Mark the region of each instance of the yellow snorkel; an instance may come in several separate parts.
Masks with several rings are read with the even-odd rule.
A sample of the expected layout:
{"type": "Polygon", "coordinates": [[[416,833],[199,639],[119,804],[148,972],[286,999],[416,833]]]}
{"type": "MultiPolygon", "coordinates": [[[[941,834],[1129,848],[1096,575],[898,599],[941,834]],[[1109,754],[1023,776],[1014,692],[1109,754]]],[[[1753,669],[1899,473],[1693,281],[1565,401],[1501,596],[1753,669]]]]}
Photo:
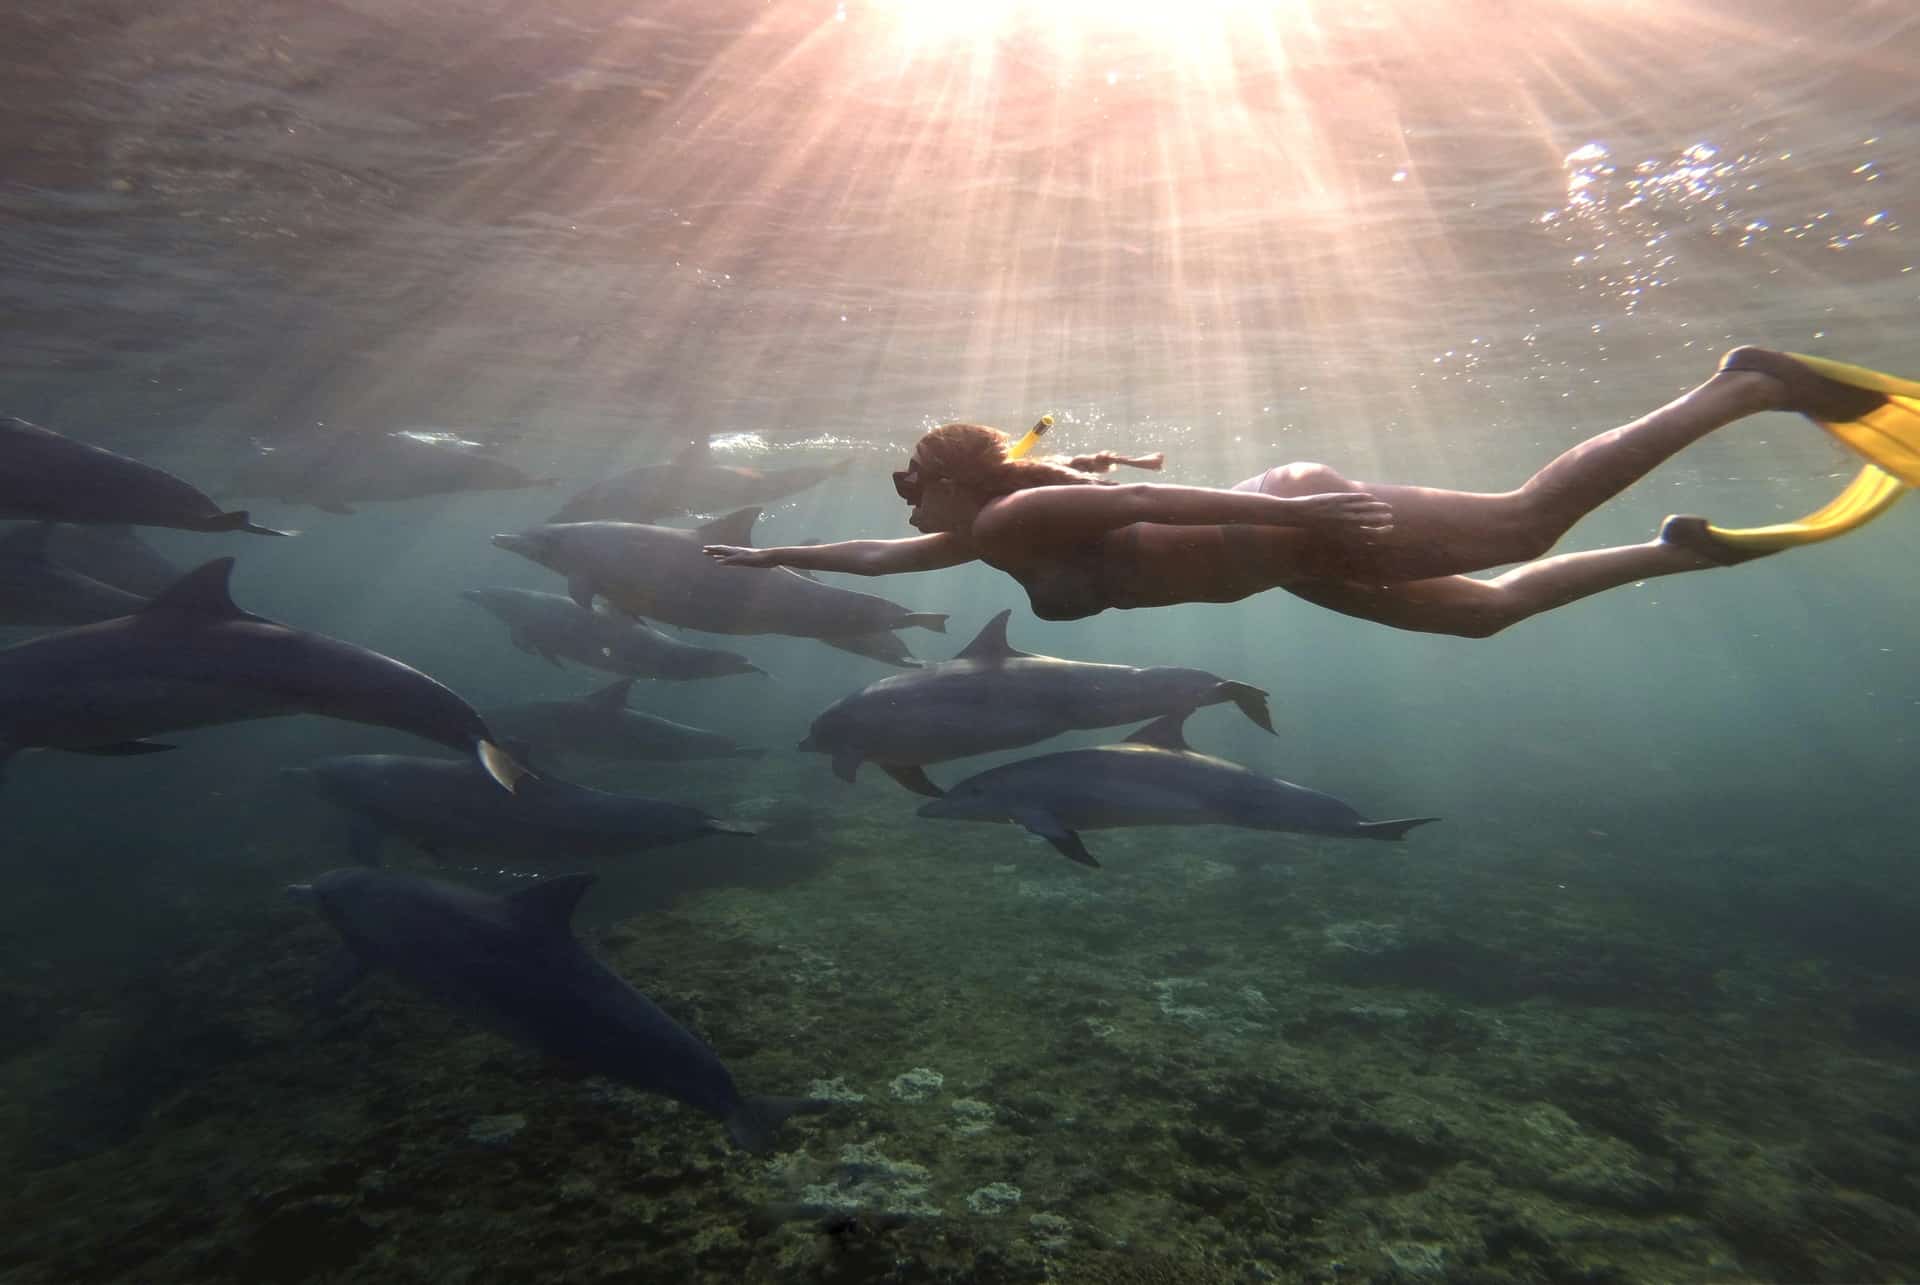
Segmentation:
{"type": "Polygon", "coordinates": [[[1047,430],[1054,424],[1053,416],[1044,414],[1030,430],[1007,450],[1006,456],[1007,460],[1020,460],[1033,450],[1047,430]]]}

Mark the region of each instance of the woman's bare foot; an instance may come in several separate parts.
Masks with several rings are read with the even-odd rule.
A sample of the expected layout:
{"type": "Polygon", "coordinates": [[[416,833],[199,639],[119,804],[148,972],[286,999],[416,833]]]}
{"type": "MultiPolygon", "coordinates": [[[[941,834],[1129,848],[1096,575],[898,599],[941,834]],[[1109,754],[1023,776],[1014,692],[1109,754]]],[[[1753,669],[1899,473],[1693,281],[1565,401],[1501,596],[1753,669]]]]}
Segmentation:
{"type": "Polygon", "coordinates": [[[1749,372],[1767,376],[1780,385],[1781,394],[1774,407],[1826,423],[1848,423],[1862,418],[1887,402],[1883,394],[1830,379],[1784,353],[1757,347],[1743,346],[1730,351],[1722,359],[1718,370],[1726,373],[1749,372]]]}
{"type": "Polygon", "coordinates": [[[1688,551],[1717,566],[1731,566],[1782,551],[1778,549],[1757,549],[1745,548],[1723,542],[1710,531],[1708,521],[1702,517],[1687,515],[1672,515],[1663,520],[1659,536],[1661,543],[1688,551]]]}

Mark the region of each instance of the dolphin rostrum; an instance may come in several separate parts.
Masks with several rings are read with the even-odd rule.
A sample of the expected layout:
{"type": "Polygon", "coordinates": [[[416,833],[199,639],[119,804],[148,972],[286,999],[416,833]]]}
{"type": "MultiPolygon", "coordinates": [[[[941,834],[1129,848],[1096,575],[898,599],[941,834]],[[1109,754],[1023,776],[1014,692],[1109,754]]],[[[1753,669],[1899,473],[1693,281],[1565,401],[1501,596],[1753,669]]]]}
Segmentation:
{"type": "Polygon", "coordinates": [[[1399,840],[1411,829],[1438,819],[1434,816],[1370,822],[1340,799],[1286,781],[1260,775],[1232,762],[1191,751],[1182,734],[1185,713],[1159,718],[1119,744],[1057,752],[1001,765],[966,779],[918,809],[919,815],[954,820],[1011,821],[1046,840],[1068,858],[1090,867],[1098,865],[1079,838],[1079,830],[1149,826],[1218,824],[1247,828],[1387,840],[1399,840]]]}
{"type": "Polygon", "coordinates": [[[0,767],[15,751],[46,747],[100,755],[139,754],[174,748],[144,739],[158,733],[306,712],[401,730],[476,755],[489,774],[509,791],[526,771],[495,743],[480,714],[452,691],[424,673],[380,653],[249,614],[233,603],[228,586],[233,558],[220,558],[200,566],[131,615],[48,634],[0,651],[0,767]]]}
{"type": "Polygon", "coordinates": [[[563,658],[601,671],[632,677],[677,681],[766,672],[738,653],[679,641],[637,620],[605,610],[585,608],[565,596],[507,587],[486,587],[462,591],[462,597],[486,609],[507,626],[513,644],[526,653],[542,657],[557,666],[563,658]]]}
{"type": "Polygon", "coordinates": [[[526,743],[535,753],[559,753],[614,760],[684,760],[708,758],[758,758],[764,750],[742,746],[726,735],[627,708],[634,679],[621,679],[579,700],[526,702],[487,710],[487,720],[503,737],[526,743]]]}
{"type": "Polygon", "coordinates": [[[723,566],[701,552],[707,544],[748,544],[759,509],[750,507],[690,530],[620,522],[591,522],[543,525],[517,534],[496,534],[493,543],[567,576],[569,596],[585,607],[601,596],[626,614],[713,633],[742,635],[780,634],[829,640],[917,626],[944,632],[946,615],[916,612],[877,596],[831,586],[784,568],[723,566]]]}
{"type": "Polygon", "coordinates": [[[342,939],[347,952],[328,979],[325,998],[337,1001],[367,970],[383,971],[443,1005],[560,1063],[678,1101],[724,1123],[732,1142],[751,1153],[771,1149],[779,1125],[791,1114],[824,1111],[831,1104],[803,1098],[743,1096],[717,1052],[581,947],[570,929],[573,910],[595,877],[588,874],[553,875],[507,897],[493,897],[457,885],[381,869],[346,868],[288,888],[290,897],[315,905],[342,939]]]}
{"type": "Polygon", "coordinates": [[[288,533],[254,524],[246,511],[223,512],[210,497],[175,475],[104,448],[89,445],[16,417],[0,417],[0,519],[157,526],[204,532],[240,531],[276,536],[288,533]]]}
{"type": "Polygon", "coordinates": [[[524,780],[512,794],[499,789],[473,761],[386,754],[336,756],[288,773],[311,780],[321,794],[355,818],[351,844],[356,861],[375,865],[382,839],[389,836],[406,839],[437,859],[456,852],[543,863],[599,858],[646,850],[717,834],[753,834],[754,828],[716,818],[699,808],[640,796],[617,794],[572,784],[543,773],[524,780]]]}
{"type": "Polygon", "coordinates": [[[1028,654],[1011,648],[1006,631],[1011,611],[1000,611],[953,660],[880,680],[840,700],[815,719],[799,749],[829,755],[836,775],[851,783],[863,762],[874,762],[907,788],[936,798],[940,792],[923,771],[926,764],[1025,746],[1070,731],[1115,726],[1231,701],[1256,725],[1273,732],[1265,690],[1196,669],[1098,664],[1028,654]]]}

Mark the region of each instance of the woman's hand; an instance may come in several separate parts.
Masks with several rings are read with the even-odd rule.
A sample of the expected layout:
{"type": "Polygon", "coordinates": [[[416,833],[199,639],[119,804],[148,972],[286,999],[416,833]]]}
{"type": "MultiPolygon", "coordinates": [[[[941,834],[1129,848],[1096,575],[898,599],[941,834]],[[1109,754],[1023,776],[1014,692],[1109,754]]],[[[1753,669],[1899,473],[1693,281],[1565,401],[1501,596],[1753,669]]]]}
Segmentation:
{"type": "Polygon", "coordinates": [[[719,545],[703,546],[703,553],[723,565],[753,567],[773,567],[782,565],[777,556],[777,550],[760,548],[719,545]]]}
{"type": "Polygon", "coordinates": [[[1286,499],[1291,514],[1297,515],[1297,525],[1318,529],[1356,530],[1370,536],[1387,533],[1393,526],[1393,511],[1388,503],[1367,492],[1334,492],[1286,499]]]}

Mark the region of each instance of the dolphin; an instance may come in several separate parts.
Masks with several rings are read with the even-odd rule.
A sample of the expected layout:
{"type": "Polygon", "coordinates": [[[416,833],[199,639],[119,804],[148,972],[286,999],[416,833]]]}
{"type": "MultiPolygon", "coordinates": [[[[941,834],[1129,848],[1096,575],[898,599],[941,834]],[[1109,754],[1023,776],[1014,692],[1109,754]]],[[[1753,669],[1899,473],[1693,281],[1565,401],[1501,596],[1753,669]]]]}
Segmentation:
{"type": "Polygon", "coordinates": [[[790,1114],[823,1112],[832,1104],[803,1098],[743,1096],[716,1051],[582,948],[570,929],[573,910],[595,877],[589,874],[555,875],[505,897],[494,897],[453,884],[387,870],[346,867],[287,889],[292,898],[315,906],[342,939],[346,950],[323,986],[323,999],[336,1002],[369,970],[388,973],[427,997],[554,1061],[678,1101],[723,1122],[734,1145],[755,1153],[771,1149],[778,1127],[790,1114]]]}
{"type": "Polygon", "coordinates": [[[94,579],[145,599],[154,596],[179,579],[184,571],[141,539],[130,524],[55,524],[49,538],[48,549],[56,562],[94,579]]]}
{"type": "Polygon", "coordinates": [[[667,463],[644,465],[602,480],[578,493],[548,520],[554,524],[606,519],[644,524],[692,513],[719,513],[783,498],[846,471],[854,461],[852,456],[828,466],[806,465],[768,471],[714,463],[709,442],[703,438],[687,446],[667,463]]]}
{"type": "Polygon", "coordinates": [[[278,537],[289,533],[254,524],[246,511],[222,511],[211,498],[175,475],[104,448],[89,445],[16,417],[0,417],[0,519],[161,526],[201,532],[241,531],[278,537]]]}
{"type": "Polygon", "coordinates": [[[453,851],[537,862],[598,858],[651,849],[717,834],[753,835],[754,828],[719,819],[697,808],[644,797],[616,794],[571,784],[544,774],[524,780],[513,794],[499,790],[473,761],[385,754],[336,756],[286,774],[311,781],[324,797],[353,816],[352,853],[363,864],[375,864],[383,837],[406,838],[437,859],[453,851]]]}
{"type": "Polygon", "coordinates": [[[495,535],[493,543],[567,576],[569,596],[585,607],[601,596],[626,614],[708,632],[735,635],[778,634],[831,640],[916,626],[944,632],[946,614],[918,613],[880,597],[831,586],[784,568],[755,568],[720,565],[701,552],[706,544],[747,544],[760,509],[748,508],[690,530],[617,522],[551,523],[516,534],[495,535]]]}
{"type": "Polygon", "coordinates": [[[232,558],[219,558],[196,568],[133,614],[44,635],[0,651],[0,767],[20,749],[51,748],[100,755],[142,754],[174,748],[144,739],[156,733],[305,712],[393,728],[477,755],[491,777],[510,791],[526,771],[496,744],[480,715],[456,694],[424,673],[369,649],[300,630],[242,611],[229,595],[232,558]]]}
{"type": "Polygon", "coordinates": [[[486,609],[507,626],[514,646],[558,666],[563,658],[598,670],[631,677],[677,681],[765,672],[739,653],[682,642],[638,621],[606,611],[584,608],[565,596],[507,587],[487,587],[462,591],[462,597],[486,609]]]}
{"type": "Polygon", "coordinates": [[[48,554],[52,524],[29,524],[0,533],[0,625],[33,627],[78,625],[123,616],[145,607],[147,600],[55,562],[48,554]]]}
{"type": "Polygon", "coordinates": [[[254,453],[237,465],[226,489],[227,494],[268,497],[287,502],[307,504],[331,513],[350,514],[354,502],[404,500],[451,493],[506,490],[551,485],[551,479],[539,479],[485,453],[479,444],[439,431],[411,430],[389,433],[319,430],[302,437],[273,445],[256,444],[254,453]]]}
{"type": "Polygon", "coordinates": [[[627,708],[634,679],[621,679],[579,700],[529,702],[487,710],[487,723],[509,739],[527,743],[534,752],[572,754],[610,760],[684,760],[710,758],[758,758],[764,750],[742,746],[724,734],[678,723],[627,708]]]}
{"type": "Polygon", "coordinates": [[[957,820],[1012,821],[1043,838],[1068,858],[1088,866],[1098,866],[1078,835],[1079,830],[1146,826],[1219,824],[1246,828],[1397,841],[1413,828],[1439,819],[1434,816],[1369,822],[1343,800],[1191,750],[1182,734],[1185,712],[1157,719],[1119,744],[1053,753],[998,766],[966,779],[918,809],[920,816],[957,820]]]}
{"type": "Polygon", "coordinates": [[[910,790],[938,798],[940,791],[923,771],[926,764],[1024,746],[1070,731],[1116,726],[1230,701],[1253,723],[1272,733],[1265,690],[1196,669],[1099,664],[1034,655],[1015,650],[1006,639],[1010,611],[1001,611],[952,660],[877,681],[835,703],[814,720],[799,749],[831,756],[834,774],[852,783],[862,762],[873,762],[910,790]]]}

